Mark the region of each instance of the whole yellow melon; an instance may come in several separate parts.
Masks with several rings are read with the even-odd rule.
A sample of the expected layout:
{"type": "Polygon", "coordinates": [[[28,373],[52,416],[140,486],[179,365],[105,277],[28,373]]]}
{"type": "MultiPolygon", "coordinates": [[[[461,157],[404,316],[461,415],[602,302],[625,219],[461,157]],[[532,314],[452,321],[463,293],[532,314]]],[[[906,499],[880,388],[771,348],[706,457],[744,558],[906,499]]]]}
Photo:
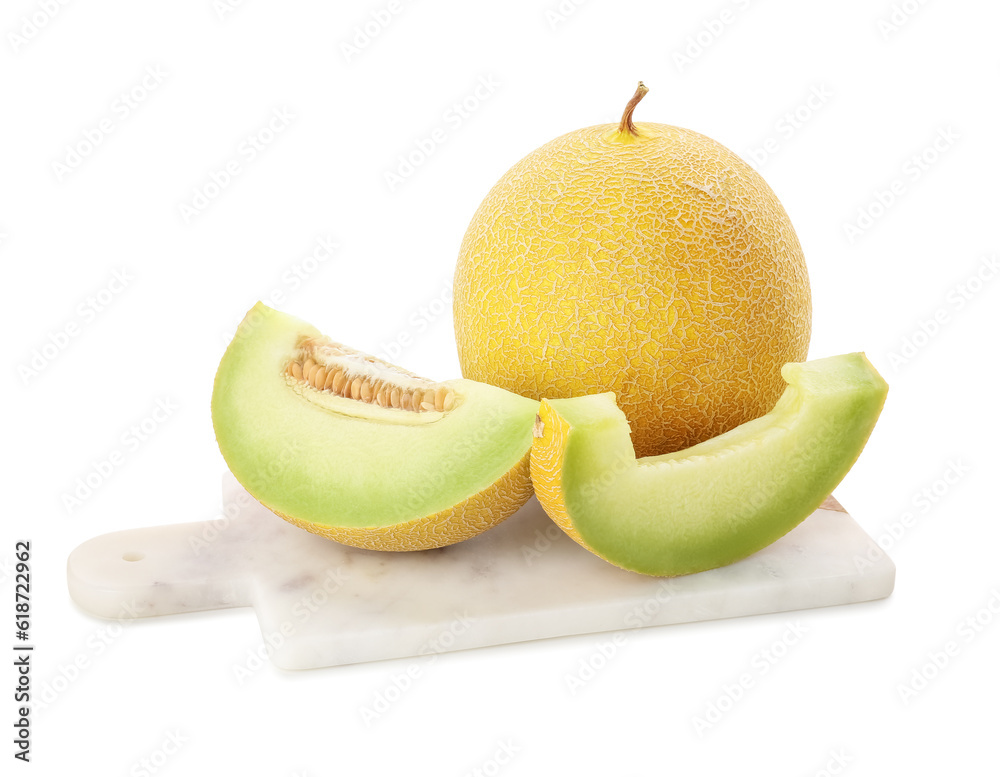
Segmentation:
{"type": "Polygon", "coordinates": [[[613,390],[630,424],[638,457],[684,449],[767,413],[783,391],[781,366],[806,359],[811,327],[811,302],[804,255],[787,213],[763,178],[731,151],[702,134],[665,124],[633,123],[632,112],[647,90],[641,82],[619,125],[597,125],[563,135],[523,158],[493,187],[474,216],[462,243],[454,283],[454,319],[462,375],[533,398],[561,398],[613,390]]]}

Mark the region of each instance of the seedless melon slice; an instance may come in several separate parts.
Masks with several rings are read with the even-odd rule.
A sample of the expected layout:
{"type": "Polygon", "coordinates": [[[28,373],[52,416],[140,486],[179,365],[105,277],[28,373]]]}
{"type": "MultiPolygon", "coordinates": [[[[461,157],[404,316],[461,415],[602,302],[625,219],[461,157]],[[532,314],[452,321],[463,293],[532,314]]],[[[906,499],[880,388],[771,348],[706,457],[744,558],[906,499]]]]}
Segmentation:
{"type": "Polygon", "coordinates": [[[683,575],[723,566],[750,555],[780,538],[816,510],[857,460],[880,413],[888,390],[885,382],[863,354],[857,353],[783,366],[781,373],[788,386],[771,412],[712,439],[682,451],[636,460],[627,422],[612,393],[541,402],[530,461],[534,489],[544,509],[569,536],[599,556],[625,569],[657,576],[683,575]]]}
{"type": "Polygon", "coordinates": [[[475,536],[512,515],[531,495],[529,455],[537,402],[470,380],[433,382],[329,340],[309,324],[258,303],[242,321],[218,368],[212,400],[213,423],[220,449],[233,474],[256,499],[283,518],[305,529],[349,545],[378,550],[414,550],[440,547],[475,536]]]}

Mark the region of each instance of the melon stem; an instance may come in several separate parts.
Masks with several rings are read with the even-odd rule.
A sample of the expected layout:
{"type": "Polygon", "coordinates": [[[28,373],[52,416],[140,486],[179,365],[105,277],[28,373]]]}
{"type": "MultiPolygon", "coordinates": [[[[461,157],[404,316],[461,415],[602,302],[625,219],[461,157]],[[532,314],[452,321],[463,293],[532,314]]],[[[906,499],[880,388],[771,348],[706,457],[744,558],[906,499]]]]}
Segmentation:
{"type": "Polygon", "coordinates": [[[618,130],[621,133],[628,133],[633,136],[638,136],[638,132],[633,121],[632,116],[636,107],[649,90],[642,81],[639,81],[635,93],[626,105],[618,130]]]}

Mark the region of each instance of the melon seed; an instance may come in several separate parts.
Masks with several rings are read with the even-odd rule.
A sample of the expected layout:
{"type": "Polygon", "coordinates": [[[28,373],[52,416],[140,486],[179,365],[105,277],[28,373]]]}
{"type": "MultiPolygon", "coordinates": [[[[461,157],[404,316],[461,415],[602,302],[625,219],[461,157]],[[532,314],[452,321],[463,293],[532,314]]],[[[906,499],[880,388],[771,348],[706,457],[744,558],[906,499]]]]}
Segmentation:
{"type": "MultiPolygon", "coordinates": [[[[301,361],[293,360],[287,365],[285,373],[295,379],[306,382],[310,387],[319,391],[328,391],[338,396],[384,407],[401,409],[413,412],[447,412],[454,408],[456,403],[455,392],[445,386],[407,387],[395,385],[391,378],[372,377],[366,374],[354,377],[350,375],[351,367],[342,368],[324,363],[317,362],[310,356],[301,361]]],[[[303,343],[303,347],[324,349],[320,352],[325,358],[362,355],[330,341],[309,340],[303,343]]],[[[386,364],[389,369],[404,378],[404,382],[425,380],[412,374],[386,364]]],[[[385,364],[376,359],[363,355],[365,362],[377,366],[385,364]]]]}

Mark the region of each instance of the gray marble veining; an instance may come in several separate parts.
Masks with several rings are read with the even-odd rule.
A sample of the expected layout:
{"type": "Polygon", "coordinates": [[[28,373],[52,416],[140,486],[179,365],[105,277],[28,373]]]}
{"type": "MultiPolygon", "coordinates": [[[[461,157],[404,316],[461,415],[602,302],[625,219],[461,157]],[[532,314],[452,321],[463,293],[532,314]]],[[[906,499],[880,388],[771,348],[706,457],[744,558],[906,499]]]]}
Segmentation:
{"type": "Polygon", "coordinates": [[[559,531],[534,499],[502,525],[472,540],[442,549],[405,553],[382,553],[346,547],[296,528],[261,506],[227,473],[223,486],[225,517],[215,521],[142,528],[103,535],[81,544],[68,558],[68,580],[71,596],[85,610],[106,618],[130,618],[246,606],[254,607],[274,662],[284,669],[303,669],[441,652],[559,636],[672,624],[868,601],[888,596],[894,586],[895,565],[847,513],[821,508],[788,535],[753,556],[728,567],[672,579],[653,578],[623,571],[590,554],[559,531]]]}

